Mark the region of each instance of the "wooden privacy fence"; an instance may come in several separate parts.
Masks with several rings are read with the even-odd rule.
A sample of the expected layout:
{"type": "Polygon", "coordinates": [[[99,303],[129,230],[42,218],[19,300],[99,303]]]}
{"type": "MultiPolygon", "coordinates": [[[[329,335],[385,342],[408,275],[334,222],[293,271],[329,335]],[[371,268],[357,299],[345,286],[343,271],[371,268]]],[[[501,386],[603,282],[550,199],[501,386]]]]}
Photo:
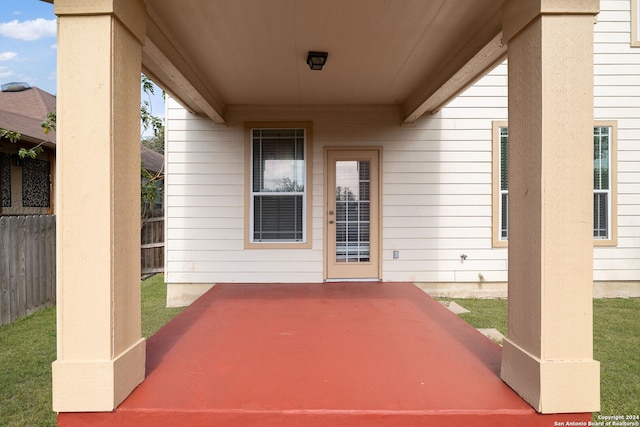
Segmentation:
{"type": "Polygon", "coordinates": [[[141,272],[143,275],[164,272],[164,217],[155,217],[143,219],[141,234],[141,272]]]}
{"type": "Polygon", "coordinates": [[[0,325],[8,324],[39,309],[55,304],[55,233],[56,227],[55,216],[47,215],[37,216],[0,216],[0,325]]]}

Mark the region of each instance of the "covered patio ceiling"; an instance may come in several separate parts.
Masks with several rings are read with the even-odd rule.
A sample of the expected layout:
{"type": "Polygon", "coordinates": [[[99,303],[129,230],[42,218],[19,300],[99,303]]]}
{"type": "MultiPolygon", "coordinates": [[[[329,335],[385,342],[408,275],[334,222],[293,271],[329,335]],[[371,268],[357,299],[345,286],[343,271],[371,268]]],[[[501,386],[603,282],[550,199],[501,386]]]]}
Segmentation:
{"type": "Polygon", "coordinates": [[[412,121],[426,113],[435,111],[506,56],[506,49],[501,40],[501,0],[348,0],[222,0],[210,1],[186,0],[175,2],[163,0],[147,0],[147,38],[143,50],[143,71],[193,113],[205,115],[218,122],[224,122],[227,109],[235,105],[273,106],[398,105],[405,121],[412,121]],[[322,71],[311,71],[305,62],[308,51],[324,51],[329,53],[327,64],[322,71]]]}

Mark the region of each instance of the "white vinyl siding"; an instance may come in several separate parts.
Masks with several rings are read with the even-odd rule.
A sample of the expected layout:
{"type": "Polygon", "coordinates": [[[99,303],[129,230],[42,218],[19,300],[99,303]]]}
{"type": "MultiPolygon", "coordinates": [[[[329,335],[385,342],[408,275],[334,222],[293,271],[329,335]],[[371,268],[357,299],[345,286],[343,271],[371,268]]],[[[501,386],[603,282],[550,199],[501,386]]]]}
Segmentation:
{"type": "Polygon", "coordinates": [[[324,228],[325,222],[323,149],[331,146],[382,147],[382,238],[383,280],[410,280],[418,282],[476,282],[480,271],[486,281],[506,281],[506,251],[494,251],[491,244],[491,119],[495,117],[496,109],[477,108],[490,93],[500,92],[500,111],[506,119],[506,65],[503,64],[437,115],[424,117],[411,126],[398,126],[398,111],[396,107],[337,108],[262,112],[248,107],[230,110],[226,126],[212,125],[210,121],[187,114],[174,101],[169,101],[169,116],[174,118],[168,122],[167,163],[172,173],[167,182],[167,283],[265,282],[321,281],[323,277],[324,228]],[[313,122],[313,195],[310,203],[312,235],[311,250],[284,249],[270,250],[247,248],[243,242],[244,182],[243,170],[245,157],[243,139],[244,123],[248,121],[276,122],[308,120],[313,122]],[[462,264],[460,257],[464,252],[470,257],[462,264]],[[393,259],[393,250],[399,250],[399,259],[393,259]],[[188,141],[189,132],[193,132],[194,141],[188,141]]]}
{"type": "Polygon", "coordinates": [[[630,46],[630,2],[617,0],[602,0],[598,22],[594,28],[594,83],[594,116],[596,120],[617,120],[617,160],[614,165],[617,188],[613,190],[613,196],[617,196],[617,203],[613,204],[612,216],[617,222],[616,246],[600,246],[595,239],[594,258],[594,281],[640,281],[640,173],[640,145],[640,107],[640,49],[630,46]]]}
{"type": "MultiPolygon", "coordinates": [[[[169,98],[167,105],[167,204],[166,281],[171,283],[261,282],[318,282],[323,280],[325,215],[323,150],[327,147],[381,147],[382,263],[382,280],[447,283],[507,282],[507,248],[494,246],[492,121],[507,121],[507,65],[505,61],[436,114],[425,116],[411,124],[399,125],[400,110],[395,107],[269,108],[229,107],[225,125],[215,125],[209,120],[191,115],[169,98]],[[313,123],[313,144],[309,151],[311,166],[309,212],[309,249],[286,248],[274,250],[247,248],[245,243],[245,205],[250,199],[245,186],[245,167],[247,159],[244,124],[249,121],[272,122],[308,121],[313,123]],[[399,251],[399,259],[393,259],[393,250],[399,251]]],[[[640,281],[640,49],[630,47],[630,6],[628,1],[603,0],[595,29],[594,117],[596,121],[617,120],[617,190],[611,189],[617,200],[611,207],[611,219],[617,218],[617,245],[600,247],[594,238],[594,281],[640,281]]]]}

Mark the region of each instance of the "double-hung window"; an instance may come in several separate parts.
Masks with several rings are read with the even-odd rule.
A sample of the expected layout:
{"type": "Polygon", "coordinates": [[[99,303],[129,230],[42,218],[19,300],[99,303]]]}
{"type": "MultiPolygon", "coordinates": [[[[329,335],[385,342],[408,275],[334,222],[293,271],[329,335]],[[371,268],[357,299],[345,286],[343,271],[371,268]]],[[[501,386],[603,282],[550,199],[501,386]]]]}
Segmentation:
{"type": "Polygon", "coordinates": [[[594,131],[594,239],[607,240],[611,240],[612,194],[612,164],[610,152],[613,131],[611,126],[595,126],[594,131]]]}
{"type": "Polygon", "coordinates": [[[506,126],[501,126],[498,128],[499,136],[499,165],[500,163],[499,183],[499,240],[504,240],[505,242],[508,238],[508,158],[508,131],[506,126]]]}
{"type": "MultiPolygon", "coordinates": [[[[595,245],[614,245],[616,241],[616,229],[615,218],[616,196],[615,187],[616,129],[615,122],[602,122],[598,121],[594,127],[593,140],[593,201],[594,205],[593,234],[595,245]]],[[[505,246],[508,239],[508,130],[506,122],[494,122],[493,136],[494,162],[494,217],[494,246],[505,246]]]]}
{"type": "Polygon", "coordinates": [[[274,247],[273,244],[300,245],[308,242],[307,229],[307,218],[309,194],[307,182],[309,161],[309,126],[291,127],[256,127],[248,127],[250,159],[249,164],[249,181],[248,242],[249,246],[274,247]]]}

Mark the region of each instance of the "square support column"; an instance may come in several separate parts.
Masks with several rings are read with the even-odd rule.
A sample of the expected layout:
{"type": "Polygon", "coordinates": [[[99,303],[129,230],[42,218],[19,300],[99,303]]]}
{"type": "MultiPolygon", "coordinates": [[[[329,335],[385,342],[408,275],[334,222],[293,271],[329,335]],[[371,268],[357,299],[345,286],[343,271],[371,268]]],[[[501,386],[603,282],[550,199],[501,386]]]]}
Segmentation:
{"type": "Polygon", "coordinates": [[[55,0],[55,12],[58,16],[58,118],[57,183],[57,359],[53,364],[53,410],[60,412],[111,411],[145,378],[145,342],[141,337],[140,266],[140,85],[142,43],[145,37],[146,10],[144,0],[55,0]]]}
{"type": "Polygon", "coordinates": [[[503,7],[503,36],[508,45],[509,101],[509,272],[508,335],[504,343],[501,378],[538,411],[544,413],[590,412],[600,410],[599,363],[593,360],[593,317],[592,313],[593,245],[593,34],[594,17],[599,11],[599,1],[508,0],[503,7]]]}

